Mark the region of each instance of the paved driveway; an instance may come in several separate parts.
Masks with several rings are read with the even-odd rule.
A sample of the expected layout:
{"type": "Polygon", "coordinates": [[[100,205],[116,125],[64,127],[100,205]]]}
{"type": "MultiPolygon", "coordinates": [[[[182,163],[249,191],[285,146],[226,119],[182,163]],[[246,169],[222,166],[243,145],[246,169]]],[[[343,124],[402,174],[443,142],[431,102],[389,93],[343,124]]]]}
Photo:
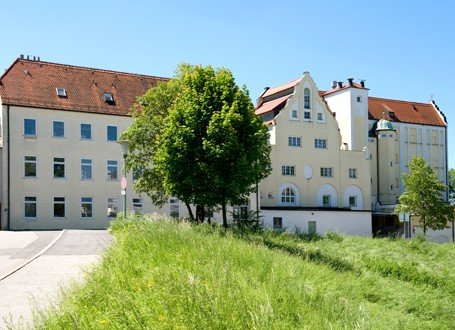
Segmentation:
{"type": "Polygon", "coordinates": [[[90,264],[97,262],[100,258],[100,254],[104,251],[111,241],[111,235],[105,230],[64,230],[66,231],[32,232],[0,232],[0,329],[6,329],[7,324],[15,324],[19,322],[23,325],[31,320],[31,313],[33,305],[43,308],[55,301],[60,288],[65,286],[71,280],[81,280],[84,273],[83,269],[88,269],[90,264]]]}

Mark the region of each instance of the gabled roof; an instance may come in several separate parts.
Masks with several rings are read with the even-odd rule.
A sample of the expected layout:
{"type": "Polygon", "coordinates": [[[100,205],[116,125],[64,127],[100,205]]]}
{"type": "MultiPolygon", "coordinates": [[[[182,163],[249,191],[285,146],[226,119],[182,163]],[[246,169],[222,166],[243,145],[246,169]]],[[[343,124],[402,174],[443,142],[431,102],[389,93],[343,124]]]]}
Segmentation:
{"type": "Polygon", "coordinates": [[[384,118],[392,122],[401,122],[437,126],[446,126],[446,124],[435,108],[432,103],[422,103],[388,99],[373,97],[368,97],[369,111],[369,119],[379,120],[384,118]]]}
{"type": "MultiPolygon", "coordinates": [[[[369,119],[379,120],[384,118],[392,122],[401,122],[437,126],[446,126],[446,122],[443,118],[443,114],[438,110],[436,106],[431,103],[423,103],[395,100],[368,96],[368,105],[369,119]]],[[[280,108],[285,101],[292,95],[293,89],[300,80],[300,78],[285,84],[268,89],[261,95],[259,105],[254,112],[258,115],[280,108]]],[[[345,84],[341,87],[337,86],[336,88],[325,91],[319,90],[318,92],[325,102],[324,97],[333,93],[349,88],[368,89],[354,82],[353,85],[345,84]]]]}
{"type": "Polygon", "coordinates": [[[83,112],[87,112],[127,116],[137,97],[142,95],[149,89],[161,81],[167,81],[167,78],[126,73],[46,62],[21,59],[17,59],[0,79],[0,96],[3,104],[83,112]],[[65,88],[67,97],[59,97],[56,92],[57,87],[65,88]],[[102,95],[106,92],[112,94],[114,102],[106,102],[102,95]]]}

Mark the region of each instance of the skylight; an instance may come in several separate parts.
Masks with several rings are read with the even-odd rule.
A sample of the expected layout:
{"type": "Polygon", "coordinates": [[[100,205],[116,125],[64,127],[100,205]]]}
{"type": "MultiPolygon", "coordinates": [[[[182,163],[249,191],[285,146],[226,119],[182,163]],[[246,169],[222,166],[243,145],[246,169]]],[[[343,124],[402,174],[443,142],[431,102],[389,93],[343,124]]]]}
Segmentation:
{"type": "Polygon", "coordinates": [[[114,102],[113,95],[111,93],[105,92],[103,94],[104,101],[108,103],[112,103],[114,102]]]}
{"type": "Polygon", "coordinates": [[[60,87],[56,87],[56,90],[57,96],[62,97],[66,97],[67,95],[65,88],[60,87]]]}

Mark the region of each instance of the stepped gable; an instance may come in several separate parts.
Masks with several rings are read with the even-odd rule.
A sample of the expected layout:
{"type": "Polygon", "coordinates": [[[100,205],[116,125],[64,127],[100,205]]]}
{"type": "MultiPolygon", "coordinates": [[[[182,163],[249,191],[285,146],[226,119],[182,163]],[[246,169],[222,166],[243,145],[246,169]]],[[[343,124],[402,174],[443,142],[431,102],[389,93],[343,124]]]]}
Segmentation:
{"type": "Polygon", "coordinates": [[[0,79],[0,95],[2,104],[40,108],[127,116],[137,97],[142,95],[149,89],[161,81],[165,82],[170,79],[160,77],[118,72],[114,71],[67,65],[19,58],[5,72],[0,79]],[[66,96],[57,96],[56,87],[65,88],[66,96]],[[110,93],[114,100],[105,100],[103,93],[110,93]]]}

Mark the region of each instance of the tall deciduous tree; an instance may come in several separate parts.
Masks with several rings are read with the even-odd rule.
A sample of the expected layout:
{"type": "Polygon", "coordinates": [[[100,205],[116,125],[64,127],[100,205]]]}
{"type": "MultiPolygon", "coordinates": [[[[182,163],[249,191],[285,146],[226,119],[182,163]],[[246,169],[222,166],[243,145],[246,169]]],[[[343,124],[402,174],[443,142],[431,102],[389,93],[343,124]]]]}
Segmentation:
{"type": "Polygon", "coordinates": [[[405,184],[406,190],[400,197],[396,210],[397,213],[410,213],[419,218],[419,223],[425,235],[428,228],[436,230],[444,229],[452,214],[451,210],[445,202],[442,197],[446,187],[438,178],[431,168],[431,166],[420,157],[415,157],[408,162],[409,173],[403,173],[403,179],[405,184]]]}
{"type": "Polygon", "coordinates": [[[453,206],[454,204],[455,206],[455,169],[451,168],[448,172],[449,190],[449,200],[453,206]]]}
{"type": "Polygon", "coordinates": [[[120,139],[128,140],[128,145],[129,151],[126,163],[127,170],[132,170],[136,177],[134,184],[134,189],[139,193],[144,193],[148,195],[153,203],[160,206],[167,202],[167,194],[163,185],[163,180],[156,170],[153,165],[153,159],[157,149],[159,137],[165,125],[167,119],[169,115],[169,111],[179,91],[179,84],[178,80],[173,80],[166,82],[161,82],[155,87],[149,90],[141,97],[137,101],[132,109],[133,123],[122,135],[120,139]]]}
{"type": "Polygon", "coordinates": [[[214,69],[210,67],[183,65],[179,68],[177,78],[181,89],[172,106],[168,122],[160,138],[155,160],[156,168],[163,179],[164,187],[169,193],[187,203],[212,207],[221,206],[223,214],[223,226],[227,226],[226,208],[228,204],[236,204],[245,200],[254,189],[254,185],[269,174],[269,152],[267,128],[263,125],[262,120],[254,115],[254,109],[246,89],[237,87],[231,72],[226,69],[214,69]]]}

